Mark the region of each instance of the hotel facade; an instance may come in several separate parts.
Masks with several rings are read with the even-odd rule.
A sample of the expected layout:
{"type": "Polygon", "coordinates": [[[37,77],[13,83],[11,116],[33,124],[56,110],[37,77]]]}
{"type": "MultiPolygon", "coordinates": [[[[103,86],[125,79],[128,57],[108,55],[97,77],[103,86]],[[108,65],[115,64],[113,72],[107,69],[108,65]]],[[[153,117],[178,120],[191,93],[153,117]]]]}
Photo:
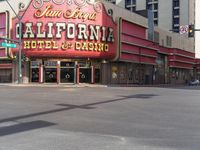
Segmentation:
{"type": "Polygon", "coordinates": [[[186,37],[168,32],[156,27],[153,40],[148,40],[148,32],[147,19],[134,13],[132,13],[124,9],[103,1],[81,0],[25,0],[23,4],[18,1],[12,5],[18,17],[15,15],[5,1],[0,2],[0,5],[4,7],[0,13],[0,31],[1,43],[10,42],[5,39],[12,39],[12,43],[22,38],[21,44],[16,43],[16,48],[0,47],[0,83],[8,82],[13,83],[18,83],[19,72],[18,74],[19,66],[19,50],[21,45],[22,63],[21,67],[22,71],[21,78],[23,83],[74,83],[111,84],[182,84],[194,78],[198,78],[198,60],[195,59],[195,53],[193,49],[193,41],[186,37]],[[19,10],[19,6],[24,6],[24,8],[19,10]],[[22,22],[21,27],[19,20],[22,22]],[[18,18],[22,16],[21,20],[18,18]]]}

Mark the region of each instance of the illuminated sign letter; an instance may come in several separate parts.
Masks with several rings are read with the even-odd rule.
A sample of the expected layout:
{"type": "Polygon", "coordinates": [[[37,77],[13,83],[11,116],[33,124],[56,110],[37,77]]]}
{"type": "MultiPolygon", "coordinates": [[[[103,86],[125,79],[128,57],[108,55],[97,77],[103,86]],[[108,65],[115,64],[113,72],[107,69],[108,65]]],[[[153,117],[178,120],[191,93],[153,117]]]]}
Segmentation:
{"type": "Polygon", "coordinates": [[[45,41],[46,46],[44,47],[47,49],[51,49],[51,41],[45,41]]]}
{"type": "Polygon", "coordinates": [[[32,41],[31,44],[31,48],[33,49],[37,48],[37,46],[36,41],[32,41]]]}
{"type": "Polygon", "coordinates": [[[87,28],[85,24],[78,24],[79,31],[78,35],[78,39],[83,40],[81,39],[87,40],[87,32],[86,34],[87,30],[86,31],[87,28]]]}
{"type": "Polygon", "coordinates": [[[108,28],[108,32],[109,30],[107,40],[109,42],[114,42],[114,38],[113,29],[112,28],[108,28]]]}
{"type": "Polygon", "coordinates": [[[46,32],[41,33],[41,28],[43,24],[40,22],[38,22],[37,25],[37,38],[45,38],[46,36],[46,32]]]}
{"type": "Polygon", "coordinates": [[[44,41],[38,41],[39,49],[42,49],[44,46],[44,41]]]}
{"type": "Polygon", "coordinates": [[[30,49],[30,41],[24,41],[24,49],[30,49]]]}
{"type": "Polygon", "coordinates": [[[25,38],[34,38],[35,37],[33,32],[32,29],[32,23],[26,23],[26,30],[23,36],[25,38]]]}
{"type": "Polygon", "coordinates": [[[80,42],[76,42],[75,44],[75,48],[76,50],[80,50],[81,48],[81,43],[80,42]]]}
{"type": "Polygon", "coordinates": [[[50,22],[46,25],[48,25],[48,31],[47,38],[53,38],[52,30],[53,24],[54,23],[50,22]]]}
{"type": "Polygon", "coordinates": [[[102,29],[102,39],[101,39],[104,43],[106,40],[106,27],[103,26],[102,29]]]}
{"type": "Polygon", "coordinates": [[[66,29],[66,24],[63,22],[59,23],[56,23],[57,30],[56,31],[56,38],[61,38],[62,37],[61,32],[66,29]]]}
{"type": "Polygon", "coordinates": [[[67,37],[68,39],[72,39],[75,38],[75,30],[76,32],[75,28],[75,24],[71,23],[70,22],[67,26],[67,37]]]}
{"type": "Polygon", "coordinates": [[[17,23],[16,26],[16,38],[19,38],[19,23],[17,23]]]}
{"type": "Polygon", "coordinates": [[[93,25],[91,25],[89,26],[90,30],[90,40],[98,40],[100,28],[100,26],[95,26],[95,29],[93,25]]]}

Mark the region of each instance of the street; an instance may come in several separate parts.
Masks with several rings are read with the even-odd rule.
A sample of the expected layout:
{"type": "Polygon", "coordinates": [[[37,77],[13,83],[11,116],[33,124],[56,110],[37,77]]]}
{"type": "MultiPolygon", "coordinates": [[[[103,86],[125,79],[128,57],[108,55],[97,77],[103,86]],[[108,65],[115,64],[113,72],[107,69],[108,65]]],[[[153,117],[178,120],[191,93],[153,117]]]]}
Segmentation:
{"type": "Polygon", "coordinates": [[[0,85],[0,150],[92,150],[199,150],[200,146],[200,86],[170,87],[78,87],[57,87],[25,86],[8,86],[0,85]]]}

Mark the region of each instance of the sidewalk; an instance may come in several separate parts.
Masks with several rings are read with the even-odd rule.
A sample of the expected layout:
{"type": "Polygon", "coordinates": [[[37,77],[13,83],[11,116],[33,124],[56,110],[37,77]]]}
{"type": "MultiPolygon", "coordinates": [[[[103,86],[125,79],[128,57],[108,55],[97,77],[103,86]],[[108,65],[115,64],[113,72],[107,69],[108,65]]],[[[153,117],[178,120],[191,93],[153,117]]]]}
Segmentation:
{"type": "Polygon", "coordinates": [[[0,83],[0,86],[4,86],[19,87],[60,87],[71,88],[75,88],[92,87],[184,87],[189,85],[183,84],[156,84],[152,85],[152,84],[147,85],[143,84],[142,85],[136,84],[111,84],[107,85],[97,84],[81,83],[77,84],[71,83],[62,83],[58,84],[54,83],[41,83],[43,84],[37,83],[26,83],[22,84],[12,83],[0,83]]]}
{"type": "Polygon", "coordinates": [[[107,86],[111,87],[180,87],[189,86],[186,84],[111,84],[107,86]]]}
{"type": "Polygon", "coordinates": [[[0,86],[4,86],[19,87],[62,87],[71,88],[75,88],[90,87],[107,87],[107,85],[95,84],[80,83],[80,84],[67,83],[63,84],[65,83],[60,84],[52,83],[41,83],[43,84],[35,83],[26,83],[22,84],[10,83],[0,83],[0,86]]]}

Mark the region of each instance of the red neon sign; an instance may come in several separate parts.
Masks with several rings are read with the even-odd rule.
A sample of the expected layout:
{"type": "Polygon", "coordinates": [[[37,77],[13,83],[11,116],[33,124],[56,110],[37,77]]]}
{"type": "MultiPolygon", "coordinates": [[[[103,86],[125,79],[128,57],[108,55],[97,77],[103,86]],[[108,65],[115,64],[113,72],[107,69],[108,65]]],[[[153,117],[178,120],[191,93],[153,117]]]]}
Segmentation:
{"type": "MultiPolygon", "coordinates": [[[[91,2],[91,0],[43,0],[40,2],[36,0],[33,0],[30,4],[27,11],[22,20],[23,24],[23,50],[26,55],[32,57],[59,57],[74,58],[72,57],[81,58],[83,57],[88,58],[105,58],[110,59],[114,58],[116,54],[117,44],[117,40],[116,25],[113,21],[111,17],[107,15],[105,8],[101,2],[91,2]]],[[[19,26],[17,23],[17,19],[15,19],[13,26],[14,27],[13,32],[14,38],[19,38],[19,26]]]]}

